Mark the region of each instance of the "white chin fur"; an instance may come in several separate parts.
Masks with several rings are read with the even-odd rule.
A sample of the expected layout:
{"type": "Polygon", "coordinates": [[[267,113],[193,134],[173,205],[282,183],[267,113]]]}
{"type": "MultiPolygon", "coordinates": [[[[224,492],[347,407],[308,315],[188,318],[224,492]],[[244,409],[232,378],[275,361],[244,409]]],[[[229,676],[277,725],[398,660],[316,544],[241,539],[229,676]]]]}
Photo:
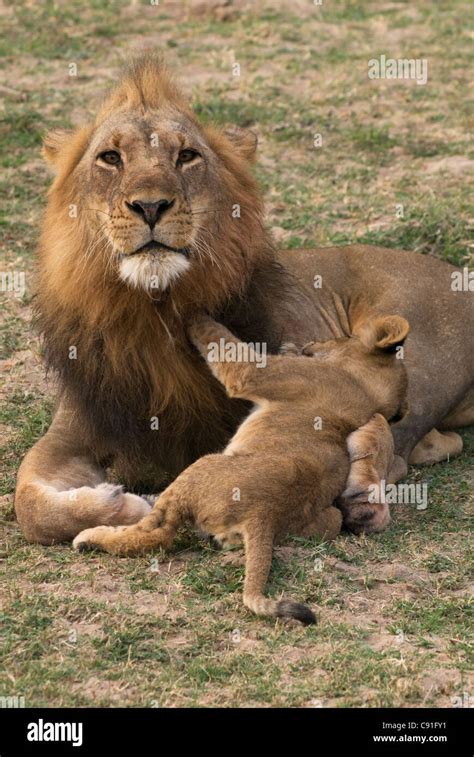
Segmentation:
{"type": "Polygon", "coordinates": [[[123,258],[120,263],[120,277],[129,285],[136,288],[140,288],[150,291],[165,291],[170,284],[174,280],[184,273],[190,266],[190,261],[178,252],[160,256],[142,255],[123,258]]]}

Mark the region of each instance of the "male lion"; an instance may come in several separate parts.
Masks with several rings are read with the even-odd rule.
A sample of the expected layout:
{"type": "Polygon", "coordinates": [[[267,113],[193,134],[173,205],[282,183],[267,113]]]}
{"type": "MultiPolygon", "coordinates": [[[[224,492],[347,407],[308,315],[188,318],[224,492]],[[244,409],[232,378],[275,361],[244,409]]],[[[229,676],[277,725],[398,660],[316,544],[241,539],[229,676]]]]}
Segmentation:
{"type": "MultiPolygon", "coordinates": [[[[345,440],[349,434],[360,433],[361,427],[381,423],[379,433],[386,435],[389,454],[394,452],[388,421],[405,407],[407,380],[403,360],[398,359],[397,349],[403,345],[409,329],[408,321],[398,316],[373,317],[352,336],[307,345],[302,352],[309,357],[271,356],[263,371],[255,361],[231,361],[224,350],[218,360],[209,349],[216,343],[237,347],[240,341],[228,330],[208,317],[201,316],[190,326],[190,337],[230,396],[255,402],[255,410],[243,421],[222,454],[206,455],[187,468],[159,497],[151,513],[137,524],[126,526],[99,526],[80,533],[72,542],[77,549],[99,548],[114,554],[135,555],[160,547],[169,549],[180,526],[188,520],[224,545],[245,542],[246,570],[243,599],[245,605],[258,615],[295,618],[305,624],[315,623],[315,615],[306,605],[288,600],[276,601],[263,596],[272,560],[273,543],[289,535],[334,539],[341,530],[342,514],[333,504],[342,494],[351,467],[345,440]],[[322,419],[322,428],[316,432],[313,425],[315,415],[322,419]]],[[[384,478],[389,471],[382,467],[378,478],[384,478]]]]}
{"type": "Polygon", "coordinates": [[[249,167],[257,148],[254,134],[236,127],[221,131],[201,125],[155,56],[147,54],[135,62],[101,108],[95,122],[73,132],[54,132],[45,137],[45,155],[58,172],[51,188],[40,244],[36,310],[45,345],[47,363],[59,378],[59,403],[50,429],[27,454],[19,470],[16,495],[16,514],[27,539],[46,544],[71,539],[84,528],[104,524],[131,524],[150,511],[147,501],[106,481],[105,469],[112,465],[119,482],[134,492],[156,491],[201,455],[223,448],[248,406],[243,400],[230,400],[187,341],[184,324],[194,312],[205,309],[247,342],[265,342],[272,353],[286,340],[300,347],[316,336],[322,341],[350,334],[371,317],[394,312],[410,320],[412,331],[406,347],[410,412],[394,429],[398,465],[391,478],[405,473],[407,460],[434,461],[461,451],[462,443],[458,434],[434,432],[468,424],[474,420],[473,352],[469,339],[474,327],[470,294],[451,291],[452,266],[420,255],[360,245],[275,253],[263,225],[263,203],[249,167]],[[315,276],[321,276],[322,288],[314,288],[315,276]]]}

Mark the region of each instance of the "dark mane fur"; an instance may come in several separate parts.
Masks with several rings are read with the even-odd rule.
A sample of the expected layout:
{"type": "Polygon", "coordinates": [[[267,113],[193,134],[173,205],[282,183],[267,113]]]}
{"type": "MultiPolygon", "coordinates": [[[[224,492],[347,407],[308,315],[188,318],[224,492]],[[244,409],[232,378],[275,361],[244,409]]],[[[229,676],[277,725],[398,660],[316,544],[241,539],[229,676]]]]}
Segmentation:
{"type": "MultiPolygon", "coordinates": [[[[143,480],[144,472],[150,467],[172,477],[198,456],[223,447],[245,410],[245,403],[227,398],[222,388],[188,342],[185,331],[187,319],[198,309],[204,309],[222,320],[244,340],[267,342],[269,352],[279,348],[275,327],[270,321],[269,300],[281,302],[281,309],[292,288],[287,272],[275,262],[273,250],[262,224],[263,204],[247,161],[236,153],[223,134],[209,127],[202,127],[210,144],[222,161],[222,191],[242,208],[242,222],[238,226],[221,213],[213,229],[215,254],[225,247],[225,265],[220,269],[195,267],[188,288],[172,290],[167,301],[155,302],[141,292],[127,287],[123,282],[104,275],[104,263],[99,256],[85,256],[91,241],[83,211],[73,224],[68,217],[69,204],[81,202],[76,172],[95,126],[81,128],[64,144],[53,137],[48,146],[59,172],[50,192],[41,241],[36,310],[37,325],[44,339],[47,368],[59,378],[61,399],[71,408],[81,436],[99,459],[115,459],[124,480],[143,480]],[[151,417],[159,418],[160,430],[151,430],[151,417]],[[77,356],[70,359],[70,347],[76,348],[77,356]]],[[[117,89],[108,97],[95,124],[119,108],[156,107],[168,99],[190,114],[169,75],[154,57],[146,56],[134,64],[117,89]]]]}

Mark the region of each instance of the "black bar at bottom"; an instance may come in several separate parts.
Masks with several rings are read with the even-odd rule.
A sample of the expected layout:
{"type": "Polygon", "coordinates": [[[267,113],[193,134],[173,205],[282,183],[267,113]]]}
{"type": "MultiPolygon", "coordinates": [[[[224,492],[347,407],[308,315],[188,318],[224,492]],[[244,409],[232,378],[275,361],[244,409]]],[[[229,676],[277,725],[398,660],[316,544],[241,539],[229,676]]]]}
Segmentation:
{"type": "Polygon", "coordinates": [[[366,754],[435,755],[449,754],[458,757],[472,754],[472,711],[466,708],[454,709],[234,709],[66,709],[0,709],[0,757],[16,757],[20,755],[95,755],[103,753],[116,756],[166,752],[170,755],[175,747],[179,753],[185,748],[231,751],[257,747],[261,743],[267,754],[273,745],[280,750],[285,743],[296,754],[309,748],[317,752],[347,748],[361,750],[366,754]]]}

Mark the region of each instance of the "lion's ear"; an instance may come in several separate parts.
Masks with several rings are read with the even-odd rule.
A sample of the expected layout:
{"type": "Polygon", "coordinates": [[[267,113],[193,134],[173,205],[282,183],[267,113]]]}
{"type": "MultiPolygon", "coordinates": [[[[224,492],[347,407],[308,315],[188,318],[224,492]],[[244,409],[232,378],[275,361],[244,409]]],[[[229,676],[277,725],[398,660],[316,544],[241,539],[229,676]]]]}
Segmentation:
{"type": "Polygon", "coordinates": [[[396,348],[402,346],[408,334],[410,327],[405,318],[397,315],[389,315],[391,316],[380,317],[367,321],[353,331],[369,349],[376,349],[388,352],[395,352],[396,348]]]}
{"type": "Polygon", "coordinates": [[[232,144],[239,155],[249,161],[255,160],[258,141],[257,135],[252,130],[232,125],[228,125],[224,127],[223,132],[225,136],[232,144]]]}
{"type": "Polygon", "coordinates": [[[73,130],[61,129],[55,129],[48,132],[45,136],[43,142],[43,154],[48,162],[54,165],[60,152],[63,147],[71,138],[73,134],[73,130]]]}

